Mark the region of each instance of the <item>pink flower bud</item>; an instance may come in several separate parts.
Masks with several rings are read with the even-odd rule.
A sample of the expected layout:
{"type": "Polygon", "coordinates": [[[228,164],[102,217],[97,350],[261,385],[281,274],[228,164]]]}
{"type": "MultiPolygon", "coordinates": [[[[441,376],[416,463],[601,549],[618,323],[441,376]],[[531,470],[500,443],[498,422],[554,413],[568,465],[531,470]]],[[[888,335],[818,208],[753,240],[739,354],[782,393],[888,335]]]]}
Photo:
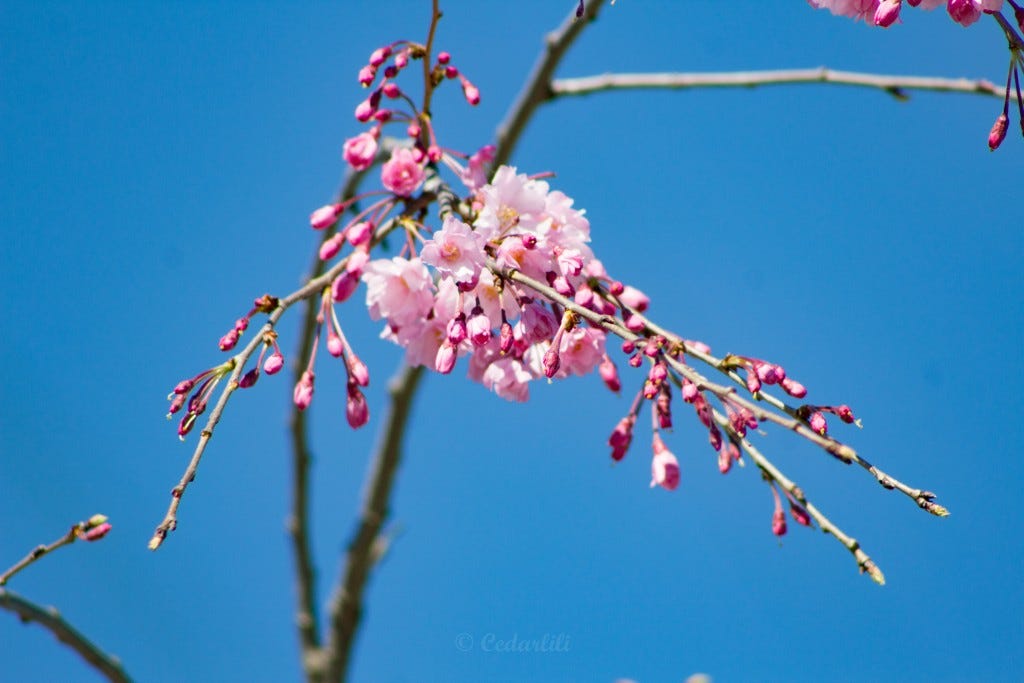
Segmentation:
{"type": "Polygon", "coordinates": [[[396,83],[392,82],[388,82],[382,87],[382,91],[385,96],[391,99],[397,98],[401,96],[401,91],[399,87],[396,83]]]}
{"type": "Polygon", "coordinates": [[[456,348],[448,338],[440,346],[435,358],[435,370],[442,374],[448,374],[454,369],[457,358],[457,352],[456,348]]]}
{"type": "Polygon", "coordinates": [[[370,379],[368,367],[363,363],[359,357],[350,352],[347,359],[347,367],[352,379],[358,385],[362,387],[368,386],[370,379]]]}
{"type": "Polygon", "coordinates": [[[372,236],[374,228],[373,223],[366,221],[362,221],[352,225],[345,231],[347,239],[351,245],[356,246],[367,244],[372,236]]]}
{"type": "Polygon", "coordinates": [[[478,347],[484,346],[490,341],[491,335],[491,323],[480,307],[474,307],[470,317],[467,322],[467,333],[473,344],[478,347]]]}
{"type": "Polygon", "coordinates": [[[369,87],[375,79],[376,75],[376,68],[370,65],[365,65],[360,70],[358,74],[358,82],[364,87],[369,87]]]}
{"type": "Polygon", "coordinates": [[[462,79],[464,97],[471,106],[475,106],[479,104],[481,100],[479,89],[466,79],[462,79]]]}
{"type": "Polygon", "coordinates": [[[196,379],[191,379],[184,380],[178,383],[173,390],[172,394],[187,394],[194,387],[196,379]]]}
{"type": "Polygon", "coordinates": [[[721,474],[725,474],[730,471],[732,464],[732,460],[729,447],[727,446],[733,445],[730,443],[724,445],[718,452],[718,466],[721,474]]]}
{"type": "Polygon", "coordinates": [[[329,227],[335,223],[342,208],[340,204],[331,204],[319,208],[313,212],[310,217],[311,228],[319,230],[329,227]]]}
{"type": "Polygon", "coordinates": [[[369,414],[368,407],[365,397],[354,382],[349,382],[347,386],[346,415],[348,423],[354,429],[364,426],[369,421],[369,414]]]}
{"type": "Polygon", "coordinates": [[[381,109],[374,112],[373,119],[378,122],[383,123],[390,121],[393,115],[393,111],[386,109],[381,109]]]}
{"type": "Polygon", "coordinates": [[[641,333],[645,328],[645,323],[639,315],[634,313],[630,313],[625,320],[626,328],[635,333],[641,333]]]}
{"type": "Polygon", "coordinates": [[[435,162],[439,161],[442,157],[442,152],[440,148],[436,145],[429,145],[427,152],[427,157],[431,162],[435,162]]]}
{"type": "Polygon", "coordinates": [[[87,541],[92,542],[102,538],[112,529],[112,525],[108,522],[104,522],[87,530],[82,537],[87,541]]]}
{"type": "Polygon", "coordinates": [[[260,372],[258,367],[254,367],[244,374],[239,381],[239,388],[249,388],[257,382],[260,372]]]}
{"type": "Polygon", "coordinates": [[[281,370],[284,364],[284,357],[280,352],[276,351],[268,357],[264,363],[263,368],[264,372],[269,375],[275,374],[281,370]]]}
{"type": "Polygon", "coordinates": [[[827,423],[823,414],[819,411],[815,411],[808,417],[808,422],[811,430],[821,435],[825,435],[827,432],[827,423]]]}
{"type": "Polygon", "coordinates": [[[448,341],[456,345],[467,339],[466,317],[464,313],[460,313],[449,321],[446,327],[446,334],[448,341]]]}
{"type": "Polygon", "coordinates": [[[344,345],[341,338],[337,335],[333,329],[328,330],[327,349],[330,354],[331,355],[336,358],[342,356],[344,352],[344,345]]]}
{"type": "Polygon", "coordinates": [[[988,139],[988,145],[991,151],[995,151],[1002,143],[1006,135],[1008,127],[1008,118],[1006,113],[1002,113],[997,119],[990,132],[988,139]]]}
{"type": "Polygon", "coordinates": [[[551,379],[557,373],[560,366],[560,359],[557,344],[553,343],[547,350],[543,356],[542,361],[543,371],[546,378],[551,379]]]}
{"type": "Polygon", "coordinates": [[[238,341],[239,337],[239,333],[237,329],[233,328],[219,340],[219,347],[223,352],[234,348],[238,341]]]}
{"type": "Polygon", "coordinates": [[[844,404],[835,408],[832,412],[836,415],[845,423],[849,424],[855,422],[855,418],[850,407],[844,404]]]}
{"type": "Polygon", "coordinates": [[[244,332],[248,328],[249,322],[249,317],[243,317],[236,320],[235,325],[235,329],[240,333],[244,332]]]}
{"type": "Polygon", "coordinates": [[[684,380],[681,393],[685,403],[693,403],[699,394],[697,386],[688,380],[684,380]]]}
{"type": "Polygon", "coordinates": [[[403,69],[408,65],[409,55],[408,50],[403,50],[395,56],[394,65],[399,69],[403,69]]]}
{"type": "Polygon", "coordinates": [[[807,393],[807,389],[800,383],[788,378],[781,380],[780,384],[785,391],[790,395],[796,398],[801,398],[805,397],[807,393]]]}
{"type": "Polygon", "coordinates": [[[537,236],[530,234],[525,235],[521,236],[521,241],[525,249],[532,250],[536,248],[537,244],[537,236]]]}
{"type": "Polygon", "coordinates": [[[171,415],[180,411],[187,399],[187,394],[172,394],[173,398],[169,407],[168,418],[169,419],[171,415]]]}
{"type": "Polygon", "coordinates": [[[635,342],[626,340],[628,341],[623,341],[621,346],[621,350],[626,354],[632,354],[635,350],[635,342]]]}
{"type": "Polygon", "coordinates": [[[948,0],[947,5],[947,9],[948,13],[953,20],[965,27],[967,27],[976,22],[981,16],[983,9],[981,0],[948,0]]]}
{"type": "Polygon", "coordinates": [[[618,393],[621,389],[621,383],[616,366],[606,354],[598,367],[599,374],[602,380],[611,391],[618,393]]]}
{"type": "Polygon", "coordinates": [[[632,432],[635,421],[635,416],[630,415],[621,419],[614,429],[608,440],[608,445],[612,447],[611,457],[616,462],[622,460],[629,448],[632,438],[632,432]]]}
{"type": "Polygon", "coordinates": [[[319,249],[319,258],[323,261],[327,261],[335,257],[339,252],[345,240],[345,232],[340,232],[333,235],[322,243],[319,249]]]}
{"type": "Polygon", "coordinates": [[[709,442],[715,451],[719,451],[722,449],[723,441],[722,435],[717,425],[711,424],[709,430],[709,442]]]}
{"type": "Polygon", "coordinates": [[[358,286],[359,282],[359,275],[347,271],[336,277],[332,284],[332,297],[334,302],[344,302],[354,293],[358,286]]]}
{"type": "Polygon", "coordinates": [[[377,153],[378,145],[376,137],[372,133],[364,132],[345,141],[343,148],[343,158],[355,171],[361,171],[370,167],[377,153]]]}
{"type": "Polygon", "coordinates": [[[380,67],[389,56],[391,56],[391,48],[386,45],[383,47],[379,47],[370,54],[370,65],[373,67],[380,67]]]}
{"type": "Polygon", "coordinates": [[[515,339],[513,327],[507,320],[504,319],[500,327],[499,338],[499,350],[504,355],[510,353],[514,347],[515,339]]]}
{"type": "Polygon", "coordinates": [[[448,64],[450,61],[450,54],[446,51],[441,51],[437,56],[437,60],[439,64],[444,65],[448,64]]]}
{"type": "Polygon", "coordinates": [[[875,12],[873,19],[875,25],[881,27],[886,28],[890,26],[898,20],[901,7],[901,0],[881,0],[875,12]]]}
{"type": "Polygon", "coordinates": [[[641,313],[647,310],[650,302],[649,298],[641,291],[630,286],[625,286],[622,293],[619,296],[620,301],[627,306],[641,313]]]}
{"type": "Polygon", "coordinates": [[[627,363],[633,368],[639,368],[643,361],[643,355],[639,353],[636,353],[628,359],[627,363]]]}
{"type": "Polygon", "coordinates": [[[792,517],[800,524],[804,526],[811,526],[811,520],[807,511],[801,506],[794,502],[790,501],[790,509],[792,517]]]}
{"type": "Polygon", "coordinates": [[[445,77],[449,79],[453,79],[459,76],[459,72],[457,68],[450,65],[445,67],[444,72],[445,77]]]}
{"type": "Polygon", "coordinates": [[[391,55],[392,51],[390,46],[384,46],[373,51],[370,56],[369,60],[369,64],[375,67],[379,66],[391,55]]]}
{"type": "Polygon", "coordinates": [[[678,487],[680,480],[680,471],[677,459],[664,445],[659,435],[655,432],[653,440],[653,455],[651,467],[652,475],[651,487],[660,486],[668,490],[674,490],[678,487]]]}
{"type": "Polygon", "coordinates": [[[369,98],[360,103],[356,108],[354,114],[357,120],[364,123],[370,120],[375,112],[377,107],[371,103],[371,99],[369,98]]]}
{"type": "Polygon", "coordinates": [[[312,371],[306,369],[303,373],[293,392],[293,401],[299,410],[305,410],[310,404],[313,396],[314,388],[314,375],[312,371]]]}
{"type": "Polygon", "coordinates": [[[777,536],[782,536],[786,534],[787,529],[786,518],[783,510],[779,509],[776,509],[772,518],[772,533],[777,536]]]}
{"type": "Polygon", "coordinates": [[[407,135],[411,138],[418,139],[421,134],[422,130],[418,123],[410,123],[407,129],[407,135]]]}
{"type": "Polygon", "coordinates": [[[746,375],[746,385],[751,394],[758,392],[761,388],[762,385],[757,373],[753,371],[748,371],[746,375]]]}

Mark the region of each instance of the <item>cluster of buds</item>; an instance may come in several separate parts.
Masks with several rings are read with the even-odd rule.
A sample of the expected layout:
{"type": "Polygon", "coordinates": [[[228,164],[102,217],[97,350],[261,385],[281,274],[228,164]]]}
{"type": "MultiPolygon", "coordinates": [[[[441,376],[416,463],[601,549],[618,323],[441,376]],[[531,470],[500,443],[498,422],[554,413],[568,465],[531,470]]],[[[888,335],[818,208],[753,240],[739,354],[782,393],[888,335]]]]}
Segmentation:
{"type": "MultiPolygon", "coordinates": [[[[1002,16],[1003,0],[906,0],[906,4],[928,10],[934,9],[945,4],[949,17],[962,26],[967,27],[978,21],[983,14],[996,15],[1008,39],[1010,46],[1010,64],[1002,112],[997,118],[989,133],[987,141],[990,150],[995,151],[1005,139],[1009,125],[1009,103],[1011,96],[1011,80],[1014,87],[1021,128],[1024,134],[1024,100],[1021,95],[1018,72],[1024,63],[1024,41],[1007,20],[1002,16]]],[[[834,14],[863,20],[874,25],[886,28],[899,21],[904,0],[808,0],[809,4],[816,8],[829,10],[834,14]]],[[[1019,30],[1024,34],[1024,7],[1013,0],[1009,0],[1019,30]]]]}
{"type": "Polygon", "coordinates": [[[825,406],[803,405],[798,408],[796,412],[797,416],[806,421],[810,428],[816,433],[825,436],[828,431],[825,413],[836,415],[843,422],[861,427],[861,421],[855,418],[849,406],[844,404],[837,406],[825,406]]]}
{"type": "Polygon", "coordinates": [[[772,532],[777,536],[782,536],[786,534],[787,530],[786,514],[780,497],[779,490],[783,492],[789,506],[790,515],[799,525],[811,527],[811,519],[807,510],[790,491],[783,488],[774,481],[766,477],[773,497],[774,507],[772,518],[772,532]]]}
{"type": "Polygon", "coordinates": [[[235,347],[241,336],[247,329],[252,317],[258,313],[270,314],[278,305],[278,299],[268,294],[265,294],[255,300],[253,306],[247,314],[237,320],[229,331],[219,339],[219,348],[223,351],[227,351],[231,350],[235,347]]]}
{"type": "Polygon", "coordinates": [[[788,394],[796,398],[803,398],[807,392],[806,388],[800,383],[787,376],[785,369],[780,365],[774,364],[760,359],[732,354],[728,354],[720,363],[719,367],[724,370],[743,369],[746,374],[746,386],[752,395],[756,395],[761,389],[763,385],[778,385],[788,394]]]}

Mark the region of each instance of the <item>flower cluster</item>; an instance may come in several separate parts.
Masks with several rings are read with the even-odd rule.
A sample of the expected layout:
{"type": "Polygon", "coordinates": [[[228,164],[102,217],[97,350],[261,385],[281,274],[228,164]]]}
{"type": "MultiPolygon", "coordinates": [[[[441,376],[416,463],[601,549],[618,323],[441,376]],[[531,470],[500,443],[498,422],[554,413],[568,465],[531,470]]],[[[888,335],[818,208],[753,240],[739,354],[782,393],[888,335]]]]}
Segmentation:
{"type": "MultiPolygon", "coordinates": [[[[809,4],[816,8],[829,10],[835,15],[845,16],[869,22],[877,26],[888,27],[899,20],[903,0],[808,0],[809,4]]],[[[977,21],[983,13],[999,12],[1002,8],[1003,0],[905,0],[908,5],[928,10],[933,10],[944,3],[951,18],[963,26],[969,26],[977,21]]]]}

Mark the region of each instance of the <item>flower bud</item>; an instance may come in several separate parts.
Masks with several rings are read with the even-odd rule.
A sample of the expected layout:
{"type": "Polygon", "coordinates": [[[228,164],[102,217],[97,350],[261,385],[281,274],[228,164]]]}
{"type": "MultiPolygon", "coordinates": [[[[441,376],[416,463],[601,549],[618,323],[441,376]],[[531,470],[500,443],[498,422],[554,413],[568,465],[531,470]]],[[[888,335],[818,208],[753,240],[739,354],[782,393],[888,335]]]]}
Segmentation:
{"type": "Polygon", "coordinates": [[[284,356],[278,351],[276,351],[270,355],[264,363],[263,369],[266,374],[271,375],[275,374],[282,369],[284,362],[284,356]]]}
{"type": "Polygon", "coordinates": [[[331,204],[319,208],[313,212],[310,217],[311,228],[319,230],[324,229],[334,224],[341,211],[341,204],[331,204]]]}
{"type": "Polygon", "coordinates": [[[1008,127],[1008,118],[1006,113],[1002,113],[997,119],[990,132],[988,139],[988,145],[991,151],[995,151],[1001,144],[1005,138],[1008,127]]]}
{"type": "Polygon", "coordinates": [[[349,382],[347,386],[346,415],[347,420],[350,426],[354,429],[364,426],[368,422],[369,416],[368,406],[365,397],[354,382],[349,382]]]}

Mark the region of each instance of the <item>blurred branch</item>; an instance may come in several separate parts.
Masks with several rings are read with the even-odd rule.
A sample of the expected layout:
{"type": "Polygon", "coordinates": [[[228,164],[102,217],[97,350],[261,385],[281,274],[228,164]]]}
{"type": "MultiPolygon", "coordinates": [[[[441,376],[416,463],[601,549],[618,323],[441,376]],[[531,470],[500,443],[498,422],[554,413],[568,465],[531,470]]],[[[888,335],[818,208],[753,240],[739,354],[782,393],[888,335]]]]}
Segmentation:
{"type": "Polygon", "coordinates": [[[552,97],[551,85],[555,70],[566,52],[585,27],[596,19],[603,4],[600,0],[587,3],[584,15],[578,20],[574,11],[569,14],[558,29],[545,36],[545,46],[517,98],[497,129],[495,158],[492,162],[492,169],[507,163],[517,142],[537,107],[552,97]]]}
{"type": "Polygon", "coordinates": [[[345,679],[356,634],[361,618],[363,593],[371,571],[383,555],[389,541],[380,533],[389,515],[391,493],[402,455],[402,443],[409,420],[413,399],[424,370],[423,366],[409,367],[403,363],[389,384],[390,412],[382,427],[383,439],[372,460],[367,478],[367,488],[357,531],[349,546],[343,572],[330,603],[331,626],[324,648],[324,669],[327,681],[341,681],[345,679]]]}
{"type": "Polygon", "coordinates": [[[805,84],[830,84],[863,87],[882,90],[902,101],[908,98],[908,91],[955,92],[991,96],[1003,98],[1005,89],[986,80],[979,80],[889,75],[841,71],[820,67],[805,69],[704,73],[637,73],[607,74],[585,77],[554,80],[550,87],[550,98],[580,96],[608,90],[635,89],[749,88],[763,86],[805,84]]]}
{"type": "Polygon", "coordinates": [[[107,654],[66,621],[54,607],[44,608],[8,590],[0,588],[0,606],[18,615],[23,622],[35,622],[51,632],[57,639],[75,651],[90,665],[109,680],[116,683],[126,683],[132,681],[117,658],[107,654]]]}

